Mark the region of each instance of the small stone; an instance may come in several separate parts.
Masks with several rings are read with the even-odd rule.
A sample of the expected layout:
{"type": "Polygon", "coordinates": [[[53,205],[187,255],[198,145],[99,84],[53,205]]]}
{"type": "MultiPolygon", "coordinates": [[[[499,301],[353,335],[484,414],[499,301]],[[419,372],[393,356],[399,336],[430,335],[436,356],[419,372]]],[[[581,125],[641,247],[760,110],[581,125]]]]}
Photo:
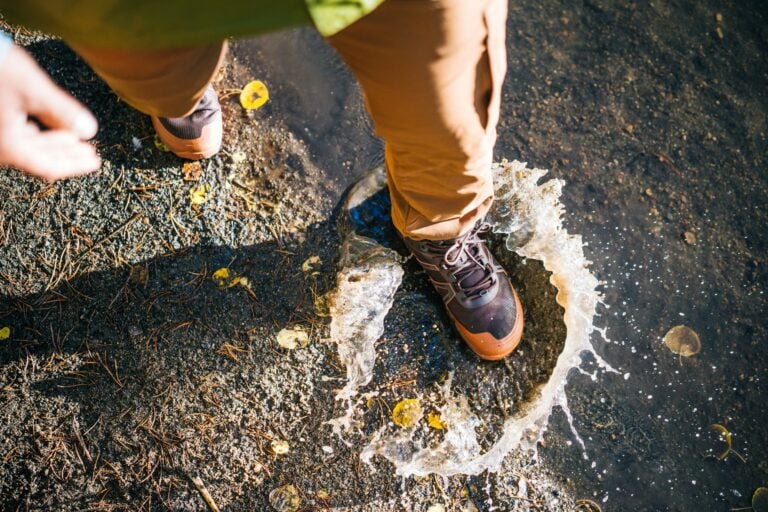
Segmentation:
{"type": "Polygon", "coordinates": [[[685,242],[689,245],[695,245],[696,243],[696,238],[695,234],[689,231],[685,231],[683,234],[683,238],[685,242]]]}
{"type": "Polygon", "coordinates": [[[623,129],[626,133],[630,134],[630,135],[634,133],[634,129],[635,129],[634,125],[630,124],[626,124],[623,129]]]}
{"type": "Polygon", "coordinates": [[[653,192],[651,188],[646,188],[644,192],[646,196],[651,197],[653,197],[653,192]]]}
{"type": "Polygon", "coordinates": [[[427,512],[445,512],[445,506],[441,504],[431,504],[427,510],[427,512]]]}
{"type": "Polygon", "coordinates": [[[715,14],[715,21],[718,23],[722,23],[723,21],[723,17],[722,13],[718,13],[720,12],[716,13],[715,14]]]}
{"type": "Polygon", "coordinates": [[[716,26],[715,33],[716,37],[720,40],[722,40],[724,39],[724,35],[722,27],[718,26],[717,28],[716,26]]]}

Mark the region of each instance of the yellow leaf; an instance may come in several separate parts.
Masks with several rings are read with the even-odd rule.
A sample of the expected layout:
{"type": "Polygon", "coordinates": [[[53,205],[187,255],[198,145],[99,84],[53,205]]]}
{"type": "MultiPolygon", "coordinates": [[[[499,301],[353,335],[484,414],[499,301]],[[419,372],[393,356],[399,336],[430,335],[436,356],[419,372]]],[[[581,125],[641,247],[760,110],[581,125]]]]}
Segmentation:
{"type": "Polygon", "coordinates": [[[277,439],[270,442],[270,447],[273,453],[277,455],[283,455],[289,453],[290,449],[290,444],[286,441],[277,439]]]}
{"type": "Polygon", "coordinates": [[[307,332],[301,327],[296,327],[294,328],[290,328],[282,329],[277,335],[277,341],[280,346],[289,350],[293,350],[306,347],[309,343],[309,337],[307,332]]]}
{"type": "Polygon", "coordinates": [[[200,177],[202,173],[202,167],[200,162],[188,162],[183,165],[182,169],[184,177],[184,181],[197,181],[200,177]]]}
{"type": "Polygon", "coordinates": [[[269,502],[276,511],[281,512],[297,512],[301,506],[301,501],[298,490],[292,484],[288,484],[275,489],[269,493],[269,502]]]}
{"type": "Polygon", "coordinates": [[[580,499],[576,501],[576,510],[580,512],[602,512],[602,510],[598,504],[592,500],[588,499],[580,499]]]}
{"type": "Polygon", "coordinates": [[[154,135],[154,144],[157,149],[163,152],[169,152],[170,150],[168,146],[163,142],[160,139],[158,135],[154,135]]]}
{"type": "Polygon", "coordinates": [[[245,288],[250,288],[250,283],[247,277],[240,276],[230,271],[230,269],[226,267],[222,267],[214,272],[211,277],[219,288],[230,288],[239,285],[245,288]]]}
{"type": "Polygon", "coordinates": [[[764,487],[760,487],[755,490],[752,499],[752,508],[754,512],[763,512],[768,510],[768,488],[764,487]]]}
{"type": "Polygon", "coordinates": [[[269,94],[266,86],[261,80],[256,80],[247,84],[242,90],[240,96],[240,102],[243,108],[250,110],[254,110],[263,106],[269,99],[269,94]]]}
{"type": "Polygon", "coordinates": [[[423,410],[420,403],[417,399],[404,399],[397,404],[392,411],[392,419],[395,424],[403,428],[411,427],[417,423],[421,418],[423,414],[423,410]]]}
{"type": "Polygon", "coordinates": [[[665,335],[663,339],[664,344],[674,353],[684,357],[690,357],[700,352],[701,348],[701,343],[698,334],[689,327],[682,325],[678,325],[670,329],[665,335]]]}
{"type": "Polygon", "coordinates": [[[189,195],[190,201],[192,205],[200,205],[206,202],[210,198],[209,193],[210,189],[210,185],[205,184],[199,186],[190,188],[189,195]]]}
{"type": "Polygon", "coordinates": [[[720,424],[712,424],[709,429],[720,433],[722,438],[726,444],[726,449],[720,454],[716,457],[721,460],[728,456],[732,448],[732,442],[731,433],[727,429],[727,428],[720,424]]]}
{"type": "Polygon", "coordinates": [[[228,281],[230,274],[229,268],[223,267],[214,272],[212,275],[212,279],[220,286],[224,286],[226,281],[228,281]]]}
{"type": "Polygon", "coordinates": [[[7,326],[3,326],[5,327],[0,328],[0,341],[3,341],[9,339],[11,334],[11,328],[7,326]]]}
{"type": "Polygon", "coordinates": [[[315,314],[319,317],[330,317],[330,307],[327,295],[317,295],[314,300],[314,306],[315,314]]]}
{"type": "Polygon", "coordinates": [[[441,419],[439,413],[435,411],[433,411],[428,414],[428,422],[429,426],[433,428],[438,430],[442,430],[446,428],[445,423],[441,419]]]}
{"type": "Polygon", "coordinates": [[[308,258],[302,265],[302,270],[306,273],[315,270],[315,268],[319,267],[322,263],[321,259],[316,255],[308,258]]]}

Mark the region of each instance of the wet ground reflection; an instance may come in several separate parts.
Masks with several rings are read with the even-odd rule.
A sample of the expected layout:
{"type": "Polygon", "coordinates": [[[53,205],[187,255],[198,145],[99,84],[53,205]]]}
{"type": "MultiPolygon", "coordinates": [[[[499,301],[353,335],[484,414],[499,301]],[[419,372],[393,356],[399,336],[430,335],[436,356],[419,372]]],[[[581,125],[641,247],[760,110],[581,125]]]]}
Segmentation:
{"type": "Polygon", "coordinates": [[[588,461],[574,445],[562,416],[545,440],[544,462],[571,482],[577,495],[591,496],[605,505],[640,510],[664,510],[743,505],[768,475],[764,406],[766,374],[765,337],[766,211],[759,206],[766,194],[766,137],[765,12],[756,1],[725,10],[711,2],[609,5],[601,1],[583,5],[513,4],[509,24],[510,73],[505,88],[498,154],[553,168],[554,174],[567,180],[564,199],[568,207],[566,222],[585,237],[587,252],[604,287],[607,307],[601,311],[610,342],[595,340],[603,356],[621,371],[619,375],[606,375],[597,382],[576,374],[568,386],[578,428],[586,442],[588,461]],[[701,337],[702,353],[682,361],[663,346],[662,336],[679,323],[693,328],[701,337]],[[708,459],[711,423],[725,423],[748,461],[708,459]],[[714,29],[725,19],[723,42],[714,29]]]}

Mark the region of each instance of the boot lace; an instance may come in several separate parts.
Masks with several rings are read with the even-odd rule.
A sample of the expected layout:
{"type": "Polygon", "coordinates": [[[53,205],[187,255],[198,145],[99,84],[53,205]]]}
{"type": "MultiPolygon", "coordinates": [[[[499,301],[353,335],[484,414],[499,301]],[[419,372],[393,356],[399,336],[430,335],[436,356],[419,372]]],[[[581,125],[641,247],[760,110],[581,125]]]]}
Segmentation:
{"type": "Polygon", "coordinates": [[[442,263],[444,268],[448,270],[453,280],[468,298],[476,298],[483,295],[497,283],[496,273],[486,254],[483,246],[486,242],[478,236],[490,232],[490,225],[486,223],[481,223],[465,234],[453,240],[446,250],[446,242],[434,242],[430,243],[432,251],[444,252],[442,263]]]}

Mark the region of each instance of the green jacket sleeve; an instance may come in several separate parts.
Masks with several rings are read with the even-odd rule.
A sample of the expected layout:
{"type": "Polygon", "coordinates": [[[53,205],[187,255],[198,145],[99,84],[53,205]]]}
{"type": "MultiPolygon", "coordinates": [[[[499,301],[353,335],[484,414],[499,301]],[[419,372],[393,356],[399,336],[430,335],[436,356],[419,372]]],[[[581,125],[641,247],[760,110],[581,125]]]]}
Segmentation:
{"type": "Polygon", "coordinates": [[[314,22],[322,34],[328,36],[344,28],[375,8],[383,0],[225,0],[217,3],[206,0],[0,0],[0,12],[9,22],[56,35],[79,45],[115,49],[158,49],[200,45],[217,42],[230,37],[244,37],[314,22]]]}

